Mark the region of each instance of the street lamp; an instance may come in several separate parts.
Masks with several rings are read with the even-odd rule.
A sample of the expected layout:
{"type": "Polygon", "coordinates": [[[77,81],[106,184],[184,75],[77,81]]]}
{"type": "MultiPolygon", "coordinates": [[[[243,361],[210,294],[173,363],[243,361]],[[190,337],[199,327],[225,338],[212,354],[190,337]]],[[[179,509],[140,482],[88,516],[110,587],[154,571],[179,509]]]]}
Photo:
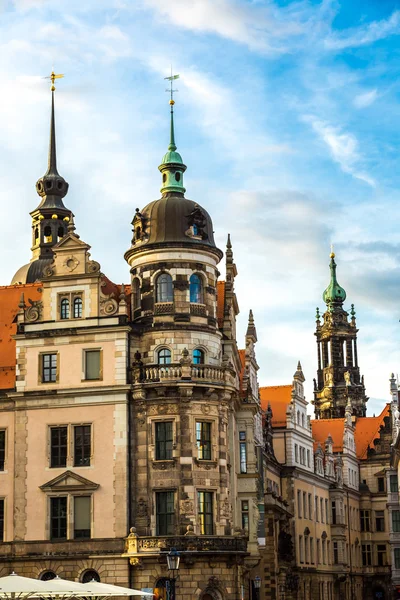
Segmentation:
{"type": "Polygon", "coordinates": [[[261,579],[260,576],[256,575],[253,581],[253,583],[256,594],[256,600],[259,600],[260,594],[261,583],[261,579]]]}
{"type": "Polygon", "coordinates": [[[168,568],[172,573],[172,578],[170,578],[170,600],[175,600],[175,591],[176,575],[179,569],[180,555],[175,548],[171,548],[170,552],[167,555],[167,560],[168,568]]]}

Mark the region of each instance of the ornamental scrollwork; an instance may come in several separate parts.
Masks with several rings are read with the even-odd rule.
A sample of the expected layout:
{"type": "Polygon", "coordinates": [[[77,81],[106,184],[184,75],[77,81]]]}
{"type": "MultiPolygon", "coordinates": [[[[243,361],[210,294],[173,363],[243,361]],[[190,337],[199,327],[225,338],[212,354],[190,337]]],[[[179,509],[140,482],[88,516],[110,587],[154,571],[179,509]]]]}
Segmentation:
{"type": "Polygon", "coordinates": [[[28,322],[34,322],[42,319],[43,302],[41,301],[33,301],[29,298],[28,300],[31,306],[28,307],[25,311],[25,320],[28,322]]]}

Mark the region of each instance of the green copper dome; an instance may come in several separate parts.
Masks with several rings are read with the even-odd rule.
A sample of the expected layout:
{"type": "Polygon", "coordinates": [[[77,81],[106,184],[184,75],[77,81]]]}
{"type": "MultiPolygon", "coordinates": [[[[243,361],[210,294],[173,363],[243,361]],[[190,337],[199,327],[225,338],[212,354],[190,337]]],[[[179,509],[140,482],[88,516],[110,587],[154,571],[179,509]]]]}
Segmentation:
{"type": "Polygon", "coordinates": [[[323,299],[327,306],[330,311],[337,305],[342,305],[346,298],[346,293],[344,289],[339,285],[336,276],[336,264],[334,260],[335,254],[332,252],[330,256],[331,259],[330,264],[331,278],[330,282],[328,286],[325,290],[323,294],[323,299]]]}
{"type": "Polygon", "coordinates": [[[174,150],[168,150],[164,156],[161,162],[161,165],[167,165],[172,163],[175,164],[182,164],[183,166],[183,161],[181,155],[177,152],[174,150]]]}

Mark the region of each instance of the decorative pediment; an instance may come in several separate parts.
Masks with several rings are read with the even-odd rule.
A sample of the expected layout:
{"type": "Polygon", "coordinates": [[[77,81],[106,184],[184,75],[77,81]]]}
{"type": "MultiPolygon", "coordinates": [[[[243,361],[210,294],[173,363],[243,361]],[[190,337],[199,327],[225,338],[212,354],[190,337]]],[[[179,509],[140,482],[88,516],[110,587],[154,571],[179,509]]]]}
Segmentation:
{"type": "Polygon", "coordinates": [[[93,491],[99,488],[99,484],[93,482],[71,471],[67,471],[39,487],[41,490],[47,492],[53,492],[64,491],[68,492],[77,491],[93,491]]]}
{"type": "Polygon", "coordinates": [[[90,246],[86,243],[81,240],[73,233],[68,233],[52,248],[56,251],[60,249],[66,249],[70,250],[72,248],[78,248],[80,249],[85,248],[89,250],[90,246]]]}

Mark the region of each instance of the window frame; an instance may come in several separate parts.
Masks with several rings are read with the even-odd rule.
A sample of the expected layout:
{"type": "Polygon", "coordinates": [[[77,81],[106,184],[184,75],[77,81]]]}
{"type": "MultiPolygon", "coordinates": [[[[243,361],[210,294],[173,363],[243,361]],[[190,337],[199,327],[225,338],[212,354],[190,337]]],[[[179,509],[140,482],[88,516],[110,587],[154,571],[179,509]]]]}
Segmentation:
{"type": "Polygon", "coordinates": [[[199,348],[195,348],[193,351],[192,356],[192,364],[197,365],[204,365],[205,363],[205,353],[203,349],[199,348]],[[199,356],[196,356],[195,353],[199,353],[199,356]]]}
{"type": "Polygon", "coordinates": [[[59,316],[60,320],[69,320],[70,318],[71,312],[70,299],[71,298],[64,296],[60,299],[59,316]]]}
{"type": "Polygon", "coordinates": [[[45,352],[40,352],[38,356],[38,361],[39,383],[45,385],[50,384],[59,383],[60,359],[60,353],[56,351],[54,352],[47,351],[45,352]],[[55,379],[50,379],[47,381],[44,380],[45,370],[44,362],[46,357],[50,357],[56,356],[56,362],[55,367],[50,365],[50,375],[53,368],[55,368],[55,379]]]}
{"type": "Polygon", "coordinates": [[[197,490],[197,511],[199,523],[199,535],[205,535],[210,536],[214,535],[214,493],[211,491],[201,490],[197,490]],[[206,508],[210,508],[210,510],[201,510],[202,507],[206,508]]]}
{"type": "Polygon", "coordinates": [[[78,295],[74,297],[72,305],[73,309],[72,311],[73,315],[72,319],[82,319],[83,317],[83,301],[82,297],[78,295]],[[76,309],[78,305],[78,312],[76,309]],[[76,312],[81,313],[77,315],[76,312]]]}
{"type": "Polygon", "coordinates": [[[87,348],[83,349],[83,369],[82,380],[83,382],[102,381],[103,379],[103,348],[99,347],[95,347],[91,348],[87,348]],[[91,353],[99,353],[99,377],[88,378],[87,359],[87,355],[91,353]]]}
{"type": "MultiPolygon", "coordinates": [[[[49,448],[50,452],[49,461],[49,468],[66,468],[68,461],[68,425],[49,425],[49,448]],[[53,461],[53,432],[57,431],[60,432],[60,430],[65,430],[66,434],[65,451],[65,464],[63,464],[59,461],[53,461]],[[58,462],[55,465],[54,462],[58,462]]],[[[64,447],[60,444],[58,444],[58,455],[62,454],[61,453],[60,448],[64,447]]],[[[57,457],[60,458],[60,456],[57,457]]]]}
{"type": "Polygon", "coordinates": [[[5,472],[6,470],[7,458],[7,430],[4,426],[0,430],[0,472],[5,472]]]}
{"type": "Polygon", "coordinates": [[[0,497],[0,543],[4,542],[5,541],[6,525],[6,501],[4,497],[0,497]]]}
{"type": "Polygon", "coordinates": [[[175,531],[175,492],[172,490],[159,490],[155,492],[155,506],[156,528],[156,536],[173,535],[175,531]],[[162,512],[158,509],[160,508],[162,499],[165,500],[165,512],[162,512]],[[165,522],[161,523],[160,518],[165,516],[165,522]]]}
{"type": "Polygon", "coordinates": [[[83,493],[81,494],[77,494],[72,496],[73,500],[73,505],[72,509],[73,513],[72,524],[71,522],[72,528],[72,539],[77,540],[85,540],[92,539],[92,502],[93,498],[92,494],[87,494],[83,493]],[[89,530],[76,530],[76,501],[81,498],[88,498],[89,502],[89,530]],[[78,531],[89,531],[89,535],[83,535],[77,536],[76,533],[78,531]]]}
{"type": "Polygon", "coordinates": [[[85,316],[84,311],[85,307],[84,298],[84,291],[79,291],[69,292],[65,291],[58,294],[58,319],[63,321],[74,320],[82,320],[85,316]],[[81,316],[75,316],[75,301],[80,298],[81,304],[81,316]],[[63,316],[63,309],[62,309],[64,301],[68,303],[68,316],[63,316]]]}
{"type": "Polygon", "coordinates": [[[212,460],[212,421],[196,420],[195,425],[195,436],[197,451],[197,460],[203,461],[208,459],[208,461],[212,460]],[[208,429],[208,440],[206,434],[204,437],[204,432],[208,429]]]}
{"type": "MultiPolygon", "coordinates": [[[[92,458],[92,428],[91,424],[85,423],[80,424],[72,424],[73,436],[72,435],[73,451],[72,459],[73,461],[73,466],[77,468],[85,468],[91,466],[92,458]],[[89,457],[83,457],[84,460],[88,461],[87,464],[77,464],[77,446],[76,442],[77,430],[79,428],[89,428],[89,435],[88,433],[89,440],[89,457]]],[[[87,447],[84,442],[80,445],[82,450],[87,447]]],[[[83,438],[87,437],[87,432],[83,432],[83,438]]],[[[82,454],[86,453],[83,450],[82,454]]]]}
{"type": "Polygon", "coordinates": [[[173,280],[171,275],[167,272],[162,272],[157,275],[154,282],[155,292],[155,303],[174,303],[174,297],[173,280]],[[160,280],[165,279],[165,282],[160,280]]]}
{"type": "Polygon", "coordinates": [[[390,486],[390,493],[399,493],[398,484],[398,475],[396,474],[392,474],[389,476],[390,486]]]}
{"type": "Polygon", "coordinates": [[[393,510],[391,511],[392,521],[392,531],[393,533],[397,533],[400,532],[400,510],[393,510]],[[396,518],[393,517],[396,515],[396,518]]]}
{"type": "Polygon", "coordinates": [[[75,422],[73,423],[52,423],[47,425],[47,444],[48,468],[53,469],[63,469],[72,467],[78,469],[92,467],[94,466],[93,458],[94,458],[94,422],[75,422]],[[75,427],[90,427],[90,451],[89,464],[85,465],[81,464],[81,465],[76,464],[75,459],[75,427]],[[65,466],[52,466],[52,429],[67,428],[67,453],[65,466]]]}
{"type": "Polygon", "coordinates": [[[160,366],[166,366],[171,364],[172,362],[172,354],[171,350],[167,347],[163,347],[158,349],[156,355],[157,360],[157,364],[160,366]],[[170,355],[165,357],[164,357],[160,357],[162,352],[166,352],[170,355]],[[164,362],[160,362],[160,358],[164,359],[165,358],[169,358],[169,361],[164,362]]]}
{"type": "Polygon", "coordinates": [[[173,460],[174,438],[174,420],[161,420],[154,422],[154,452],[155,460],[158,461],[173,460]],[[162,428],[164,427],[164,439],[158,439],[158,430],[162,428]],[[170,439],[166,438],[168,434],[166,425],[170,425],[170,439]],[[171,444],[169,449],[168,444],[171,444]]]}
{"type": "Polygon", "coordinates": [[[204,304],[204,283],[202,275],[196,272],[191,274],[189,281],[189,300],[191,304],[204,304]]]}
{"type": "Polygon", "coordinates": [[[242,529],[249,531],[249,512],[250,514],[249,507],[249,500],[241,500],[241,515],[242,529]]]}
{"type": "MultiPolygon", "coordinates": [[[[49,504],[50,502],[49,511],[49,537],[50,541],[64,541],[68,540],[68,508],[69,510],[68,494],[64,495],[59,495],[49,496],[49,504]],[[53,536],[53,521],[55,517],[53,517],[53,505],[61,500],[65,500],[65,515],[56,517],[60,522],[61,518],[65,519],[65,537],[53,536]]],[[[60,523],[57,529],[61,529],[60,523]]]]}
{"type": "Polygon", "coordinates": [[[247,474],[248,460],[247,446],[246,431],[239,431],[239,456],[240,474],[247,474]]]}
{"type": "Polygon", "coordinates": [[[132,281],[132,305],[133,313],[137,310],[141,309],[141,282],[139,278],[138,277],[134,277],[132,281]]]}

